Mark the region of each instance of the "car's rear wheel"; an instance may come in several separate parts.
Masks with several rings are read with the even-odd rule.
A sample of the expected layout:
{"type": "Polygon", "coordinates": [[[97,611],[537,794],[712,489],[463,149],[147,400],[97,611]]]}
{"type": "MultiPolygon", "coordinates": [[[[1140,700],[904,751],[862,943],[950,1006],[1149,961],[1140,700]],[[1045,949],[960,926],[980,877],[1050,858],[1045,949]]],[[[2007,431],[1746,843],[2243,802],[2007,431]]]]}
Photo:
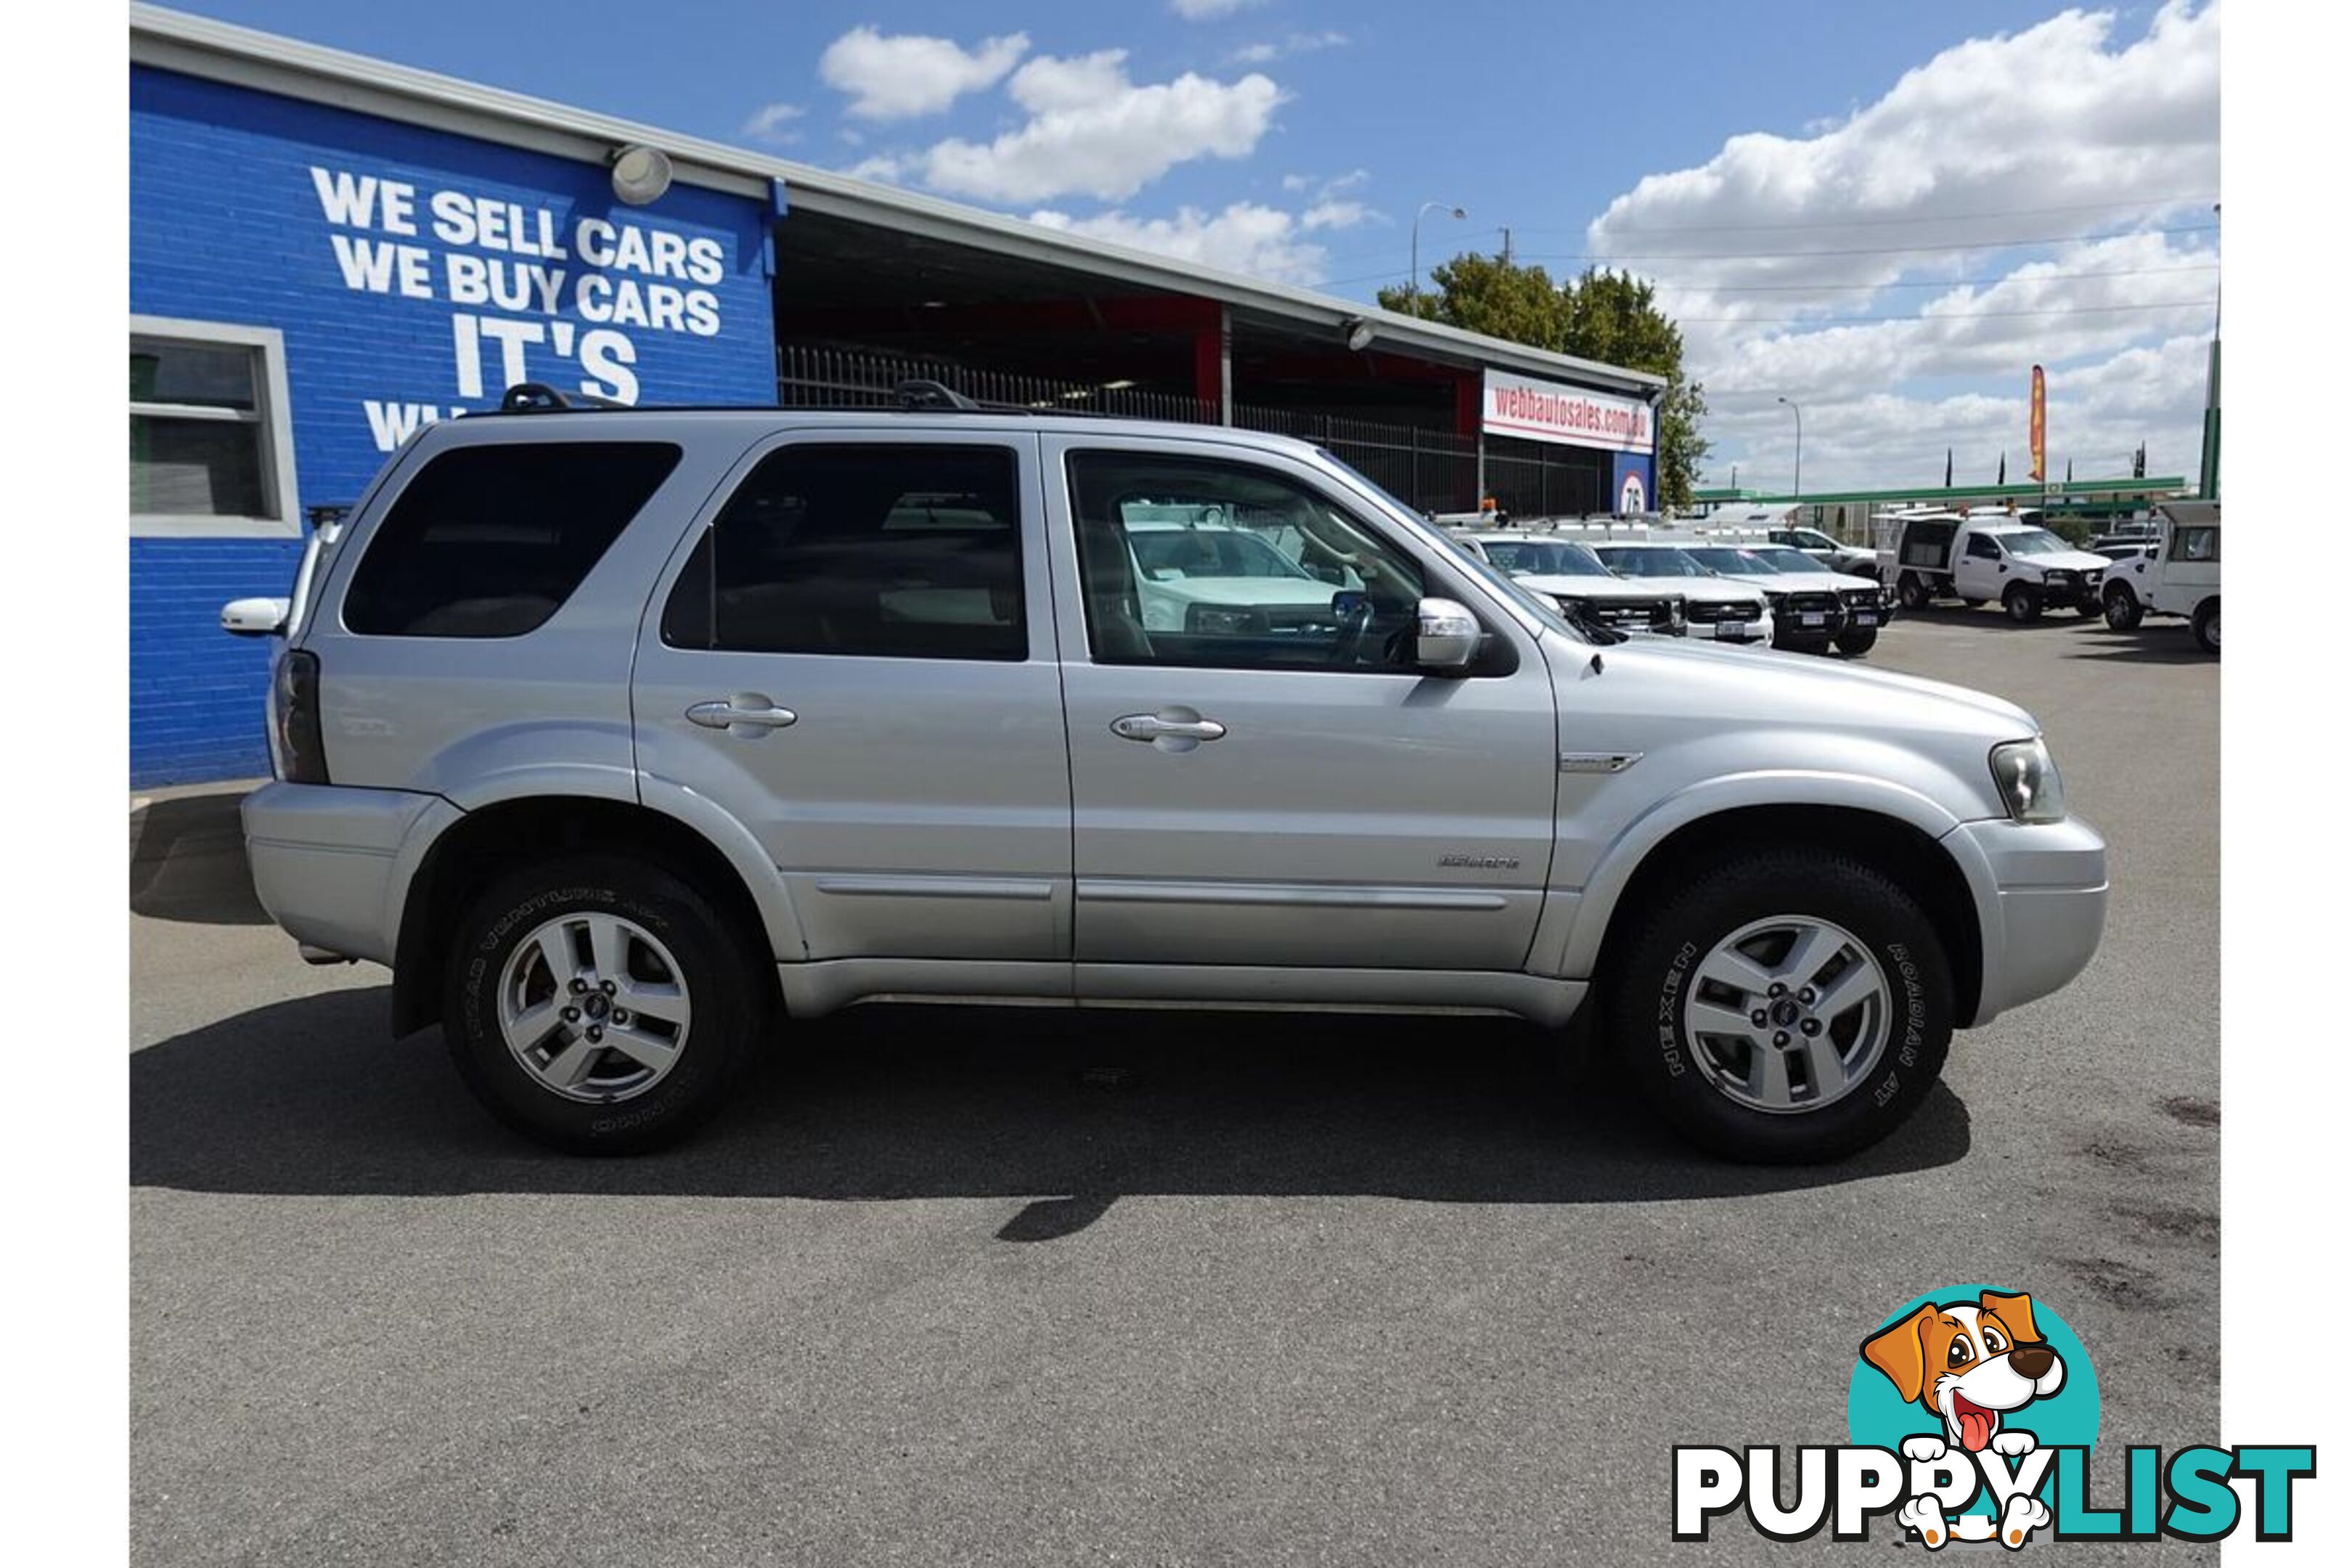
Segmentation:
{"type": "Polygon", "coordinates": [[[1698,1146],[1732,1159],[1777,1164],[1838,1160],[1884,1139],[1916,1110],[1939,1075],[1955,1022],[1952,982],[1940,938],[1917,902],[1877,867],[1832,851],[1759,851],[1719,866],[1642,914],[1610,980],[1609,1037],[1647,1099],[1675,1129],[1698,1146]]]}
{"type": "Polygon", "coordinates": [[[1874,646],[1880,634],[1876,628],[1843,632],[1835,638],[1835,646],[1839,650],[1851,656],[1858,657],[1867,654],[1874,646]]]}
{"type": "Polygon", "coordinates": [[[2120,633],[2134,630],[2140,625],[2145,614],[2144,608],[2128,587],[2118,584],[2107,589],[2104,596],[2103,609],[2106,626],[2120,633]]]}
{"type": "Polygon", "coordinates": [[[682,880],[654,864],[612,855],[581,855],[520,868],[482,889],[458,921],[449,962],[444,1031],[460,1076],[483,1104],[509,1127],[567,1152],[626,1153],[651,1149],[683,1134],[718,1108],[756,1045],[767,1021],[767,994],[755,957],[718,913],[682,880]]]}
{"type": "Polygon", "coordinates": [[[2199,647],[2207,654],[2218,657],[2221,651],[2221,606],[2218,597],[2200,603],[2192,614],[2191,629],[2199,647]]]}
{"type": "Polygon", "coordinates": [[[1916,610],[1924,608],[1929,604],[1931,597],[1925,582],[1915,574],[1906,573],[1898,577],[1897,595],[1899,603],[1906,609],[1916,610]]]}
{"type": "Polygon", "coordinates": [[[2042,612],[2042,601],[2039,593],[2023,584],[2016,584],[2010,586],[2002,595],[2002,607],[2011,622],[2019,624],[2029,624],[2038,619],[2042,612]]]}

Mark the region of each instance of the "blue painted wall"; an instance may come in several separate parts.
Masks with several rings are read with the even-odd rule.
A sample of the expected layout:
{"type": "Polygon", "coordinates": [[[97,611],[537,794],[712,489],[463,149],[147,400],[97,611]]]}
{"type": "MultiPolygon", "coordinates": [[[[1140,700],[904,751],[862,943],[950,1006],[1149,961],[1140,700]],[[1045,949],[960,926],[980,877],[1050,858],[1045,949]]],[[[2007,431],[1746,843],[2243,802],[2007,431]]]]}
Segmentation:
{"type": "Polygon", "coordinates": [[[1633,454],[1611,453],[1611,480],[1606,503],[1613,512],[1627,512],[1659,510],[1654,456],[1647,453],[1633,454]],[[1638,489],[1638,496],[1629,485],[1629,479],[1638,489]]]}
{"type": "MultiPolygon", "coordinates": [[[[402,434],[419,422],[491,407],[510,380],[528,379],[636,403],[772,404],[776,394],[766,202],[679,186],[646,209],[616,203],[603,168],[152,68],[133,68],[131,84],[131,311],[140,314],[276,328],[285,334],[298,492],[305,507],[352,502],[402,434]]],[[[135,787],[266,773],[263,720],[268,648],[216,629],[223,599],[287,592],[300,552],[292,539],[133,539],[131,553],[131,762],[135,787]]]]}

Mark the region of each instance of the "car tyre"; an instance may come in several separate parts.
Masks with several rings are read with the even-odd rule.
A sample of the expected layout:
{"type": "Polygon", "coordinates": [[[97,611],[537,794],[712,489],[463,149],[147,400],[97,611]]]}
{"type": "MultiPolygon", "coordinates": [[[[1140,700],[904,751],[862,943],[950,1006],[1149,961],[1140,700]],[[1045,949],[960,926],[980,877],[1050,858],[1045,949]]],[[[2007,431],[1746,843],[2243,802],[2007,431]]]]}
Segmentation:
{"type": "Polygon", "coordinates": [[[1842,652],[1853,657],[1865,656],[1874,646],[1880,634],[1876,628],[1843,632],[1835,638],[1835,646],[1842,652]]]}
{"type": "Polygon", "coordinates": [[[2198,646],[2207,654],[2218,657],[2221,651],[2221,605],[2218,597],[2200,602],[2192,614],[2191,629],[2198,646]]]}
{"type": "Polygon", "coordinates": [[[2127,586],[2117,585],[2108,589],[2104,596],[2103,610],[2106,626],[2116,632],[2127,632],[2137,628],[2144,617],[2145,608],[2127,586]]]}
{"type": "Polygon", "coordinates": [[[465,1084],[499,1122],[562,1152],[634,1154],[673,1142],[722,1105],[767,1029],[771,994],[759,956],[695,889],[660,866],[621,855],[567,856],[521,868],[490,883],[468,903],[456,925],[448,962],[444,1016],[446,1043],[465,1084]],[[568,983],[556,974],[557,948],[567,948],[576,971],[568,983]],[[545,1018],[551,998],[560,1016],[582,1016],[569,1023],[545,1018]],[[601,1017],[599,1041],[588,1044],[589,1026],[601,1017]]]}
{"type": "Polygon", "coordinates": [[[1924,581],[1914,574],[1906,573],[1897,579],[1897,599],[1904,608],[1916,611],[1927,607],[1932,598],[1924,581]]]}
{"type": "Polygon", "coordinates": [[[1680,887],[1643,912],[1612,965],[1605,1027],[1612,1048],[1647,1101],[1682,1136],[1706,1151],[1734,1161],[1778,1164],[1816,1163],[1842,1159],[1885,1139],[1914,1113],[1931,1090],[1945,1061],[1957,1016],[1954,988],[1941,939],[1918,903],[1877,866],[1832,851],[1792,848],[1753,852],[1710,868],[1705,879],[1680,887]],[[1882,1024],[1874,1056],[1864,1054],[1856,1037],[1852,1079],[1819,1106],[1769,1110],[1742,1101],[1717,1037],[1693,1037],[1688,1014],[1721,992],[1715,978],[1723,944],[1748,929],[1786,920],[1839,932],[1834,966],[1866,952],[1878,984],[1862,1008],[1877,1007],[1882,1024]]]}
{"type": "Polygon", "coordinates": [[[2035,591],[2022,583],[2010,585],[2002,596],[2002,606],[2011,622],[2021,625],[2032,623],[2039,619],[2042,612],[2042,596],[2035,591]]]}

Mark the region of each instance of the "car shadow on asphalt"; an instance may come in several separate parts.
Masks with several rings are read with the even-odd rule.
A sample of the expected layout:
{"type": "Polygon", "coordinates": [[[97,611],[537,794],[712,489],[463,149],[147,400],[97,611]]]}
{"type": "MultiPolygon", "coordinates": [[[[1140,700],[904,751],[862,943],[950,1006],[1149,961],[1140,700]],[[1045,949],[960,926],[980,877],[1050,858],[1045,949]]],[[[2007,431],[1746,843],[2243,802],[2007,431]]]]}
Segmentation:
{"type": "Polygon", "coordinates": [[[2118,633],[2102,627],[2081,646],[2068,651],[2066,657],[2073,659],[2168,665],[2189,665],[2213,662],[2213,658],[2200,648],[2184,624],[2150,632],[2143,631],[2118,633]]]}
{"type": "Polygon", "coordinates": [[[240,816],[241,793],[228,791],[156,800],[137,806],[130,813],[131,857],[129,903],[134,913],[183,922],[235,925],[267,925],[270,920],[257,900],[245,850],[240,816]]]}
{"type": "Polygon", "coordinates": [[[1593,1204],[1798,1190],[1954,1163],[1971,1144],[1967,1107],[1941,1085],[1908,1125],[1874,1150],[1830,1167],[1769,1168],[1714,1163],[1680,1144],[1606,1071],[1559,1082],[1532,1026],[1493,1018],[876,1005],[786,1027],[723,1115],[677,1149],[625,1160],[569,1158],[546,1152],[494,1125],[461,1089],[436,1030],[386,1040],[387,988],[337,991],[258,1008],[136,1051],[131,1058],[131,1176],[134,1185],[268,1194],[586,1194],[793,1197],[851,1202],[966,1196],[1033,1199],[998,1235],[1014,1242],[1069,1235],[1129,1194],[1377,1195],[1444,1203],[1593,1204]]]}
{"type": "Polygon", "coordinates": [[[1995,626],[2020,632],[2087,626],[2099,624],[2095,616],[2085,616],[2063,609],[2048,610],[2033,620],[2022,623],[2011,621],[1997,603],[1976,607],[1942,603],[1919,608],[1899,610],[1891,626],[1900,627],[1906,621],[1958,626],[1995,626]]]}

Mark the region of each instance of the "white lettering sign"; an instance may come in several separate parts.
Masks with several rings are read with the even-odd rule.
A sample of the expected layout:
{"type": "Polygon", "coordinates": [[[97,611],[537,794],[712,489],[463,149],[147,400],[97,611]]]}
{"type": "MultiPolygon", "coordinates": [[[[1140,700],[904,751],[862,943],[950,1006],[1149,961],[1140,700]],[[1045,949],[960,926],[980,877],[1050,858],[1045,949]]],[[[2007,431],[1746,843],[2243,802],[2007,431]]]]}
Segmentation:
{"type": "Polygon", "coordinates": [[[415,185],[349,170],[312,166],[310,171],[341,281],[351,291],[449,305],[450,402],[443,404],[377,398],[361,400],[374,445],[387,453],[423,424],[463,414],[468,403],[495,403],[512,384],[530,380],[631,405],[639,396],[637,334],[652,332],[715,339],[723,329],[718,286],[726,278],[727,258],[719,238],[684,234],[645,219],[583,216],[567,226],[559,210],[448,187],[420,193],[415,185]]]}

